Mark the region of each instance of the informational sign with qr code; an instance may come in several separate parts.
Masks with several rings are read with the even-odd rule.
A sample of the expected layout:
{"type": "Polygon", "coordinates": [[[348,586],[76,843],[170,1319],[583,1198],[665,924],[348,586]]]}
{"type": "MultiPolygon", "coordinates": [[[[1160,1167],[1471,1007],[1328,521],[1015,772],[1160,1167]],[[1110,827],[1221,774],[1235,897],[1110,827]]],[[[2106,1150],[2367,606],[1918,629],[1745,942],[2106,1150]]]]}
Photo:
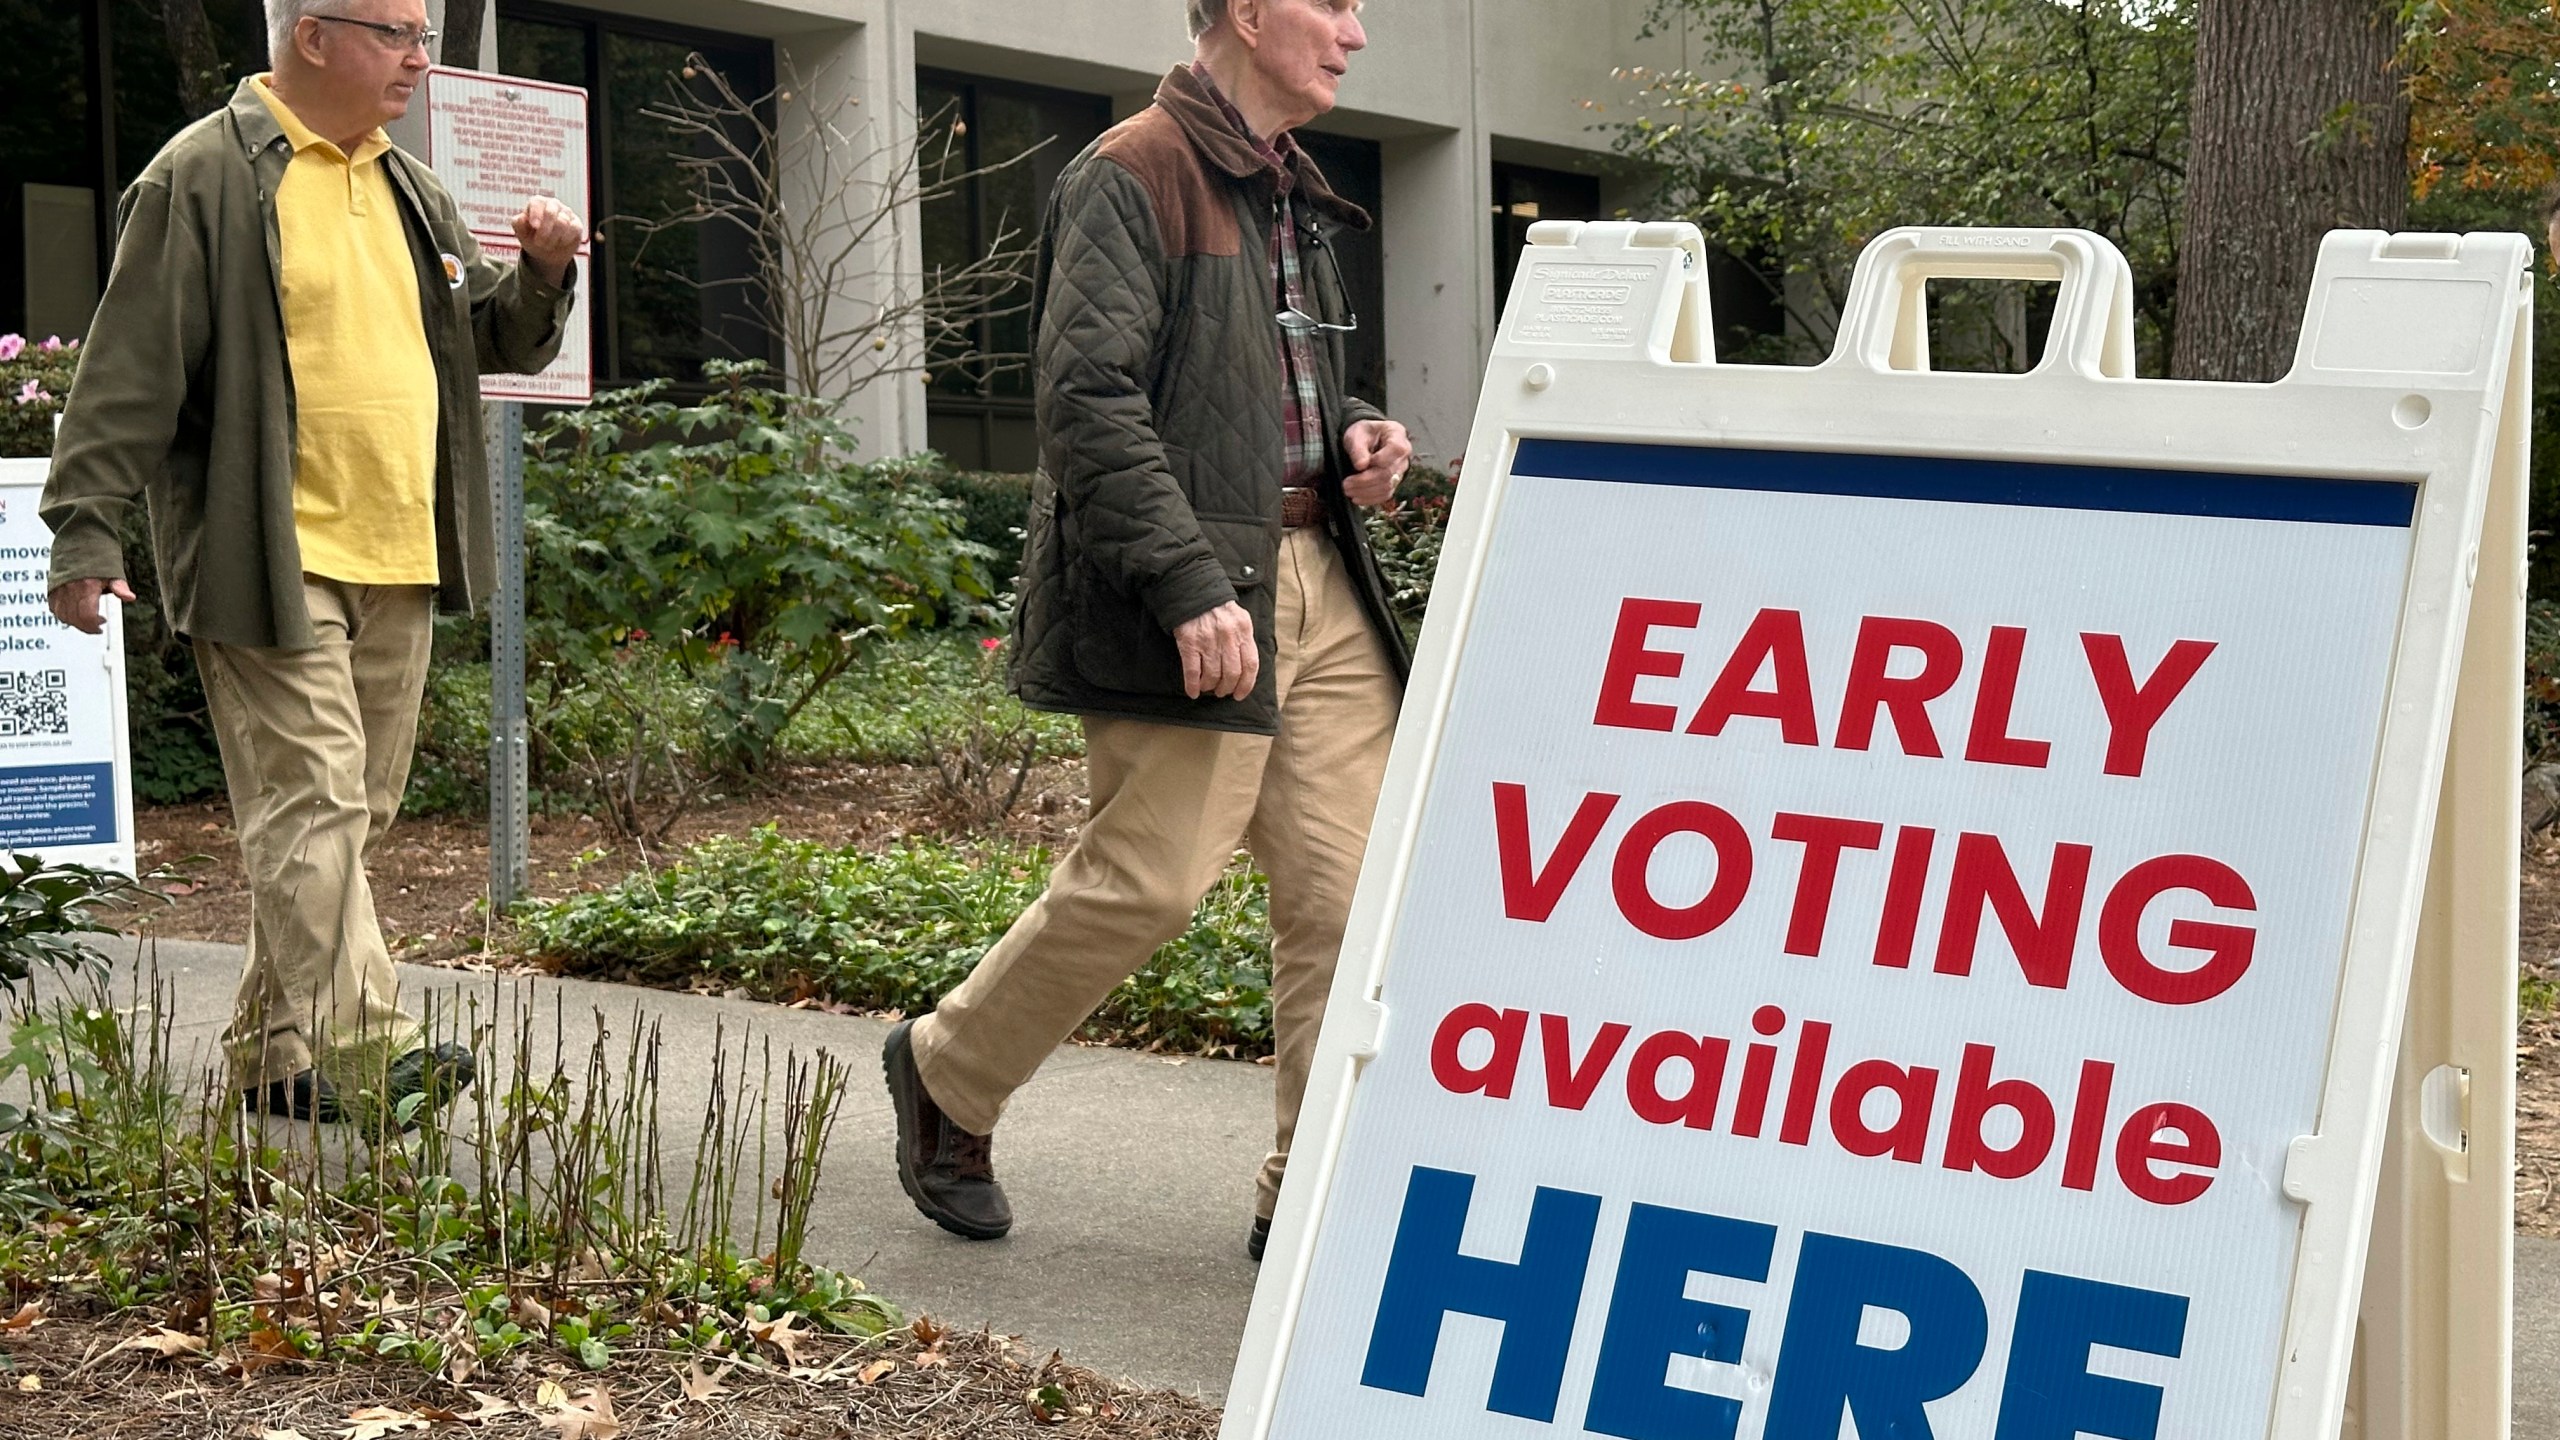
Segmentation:
{"type": "Polygon", "coordinates": [[[134,847],[120,610],[112,599],[106,602],[107,625],[101,635],[89,636],[54,619],[47,602],[52,536],[37,510],[48,462],[41,459],[0,459],[0,855],[21,853],[133,871],[134,847]]]}

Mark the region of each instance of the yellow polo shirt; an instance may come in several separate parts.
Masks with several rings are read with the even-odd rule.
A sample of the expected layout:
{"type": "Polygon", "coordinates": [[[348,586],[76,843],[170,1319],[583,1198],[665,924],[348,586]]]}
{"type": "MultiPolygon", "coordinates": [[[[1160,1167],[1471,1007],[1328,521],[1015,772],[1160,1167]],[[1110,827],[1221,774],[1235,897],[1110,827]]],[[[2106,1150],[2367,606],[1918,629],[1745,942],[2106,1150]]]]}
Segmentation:
{"type": "Polygon", "coordinates": [[[276,193],[284,328],[296,402],[294,512],[304,572],[359,584],[418,584],[438,581],[434,508],[435,460],[439,418],[438,379],[423,327],[419,280],[399,202],[381,159],[390,143],[378,129],[350,157],[302,123],[259,76],[254,84],[295,151],[276,193]]]}

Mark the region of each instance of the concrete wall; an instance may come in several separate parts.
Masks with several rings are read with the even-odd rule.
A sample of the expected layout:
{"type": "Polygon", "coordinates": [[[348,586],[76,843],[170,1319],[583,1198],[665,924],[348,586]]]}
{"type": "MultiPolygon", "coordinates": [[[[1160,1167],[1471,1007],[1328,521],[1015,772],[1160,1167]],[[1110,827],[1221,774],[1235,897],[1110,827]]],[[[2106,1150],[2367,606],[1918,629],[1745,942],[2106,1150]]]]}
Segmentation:
{"type": "MultiPolygon", "coordinates": [[[[1361,12],[1370,42],[1342,86],[1340,107],[1315,127],[1379,141],[1383,168],[1382,237],[1389,409],[1413,428],[1425,458],[1444,463],[1464,442],[1492,329],[1489,167],[1495,158],[1601,174],[1612,203],[1636,190],[1609,158],[1606,136],[1594,130],[1627,87],[1610,76],[1614,66],[1681,64],[1686,40],[1678,34],[1637,41],[1648,0],[1375,0],[1361,12]]],[[[874,124],[911,124],[917,64],[1111,96],[1116,115],[1142,108],[1164,70],[1190,55],[1181,0],[587,0],[591,9],[774,38],[785,69],[824,70],[857,89],[874,124]]],[[[921,376],[871,386],[848,403],[867,449],[886,454],[924,445],[924,394],[921,376]]],[[[912,216],[885,228],[870,270],[914,276],[922,264],[912,216]]],[[[850,203],[842,190],[805,196],[810,203],[850,203]]]]}

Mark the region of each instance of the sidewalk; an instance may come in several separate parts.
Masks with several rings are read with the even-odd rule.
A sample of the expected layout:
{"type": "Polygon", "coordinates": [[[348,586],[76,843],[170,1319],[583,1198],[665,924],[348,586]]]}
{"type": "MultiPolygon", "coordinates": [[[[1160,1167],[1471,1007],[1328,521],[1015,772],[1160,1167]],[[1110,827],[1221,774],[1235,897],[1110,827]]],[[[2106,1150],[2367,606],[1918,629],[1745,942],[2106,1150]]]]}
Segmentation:
{"type": "MultiPolygon", "coordinates": [[[[607,984],[533,981],[543,1004],[565,1004],[570,1045],[582,1055],[598,1009],[621,1035],[636,1002],[664,1026],[661,1103],[669,1164],[690,1160],[691,1123],[706,1093],[715,1030],[752,1030],[781,1048],[827,1049],[855,1066],[855,1082],[837,1131],[808,1245],[811,1258],[848,1271],[907,1308],[961,1327],[994,1326],[1095,1369],[1220,1400],[1240,1337],[1256,1269],[1243,1256],[1253,1182],[1270,1131],[1270,1070],[1231,1062],[1173,1061],[1113,1049],[1062,1048],[1016,1097],[1000,1135],[996,1163],[1017,1208],[1017,1230],[1005,1241],[977,1245],[950,1237],[917,1215],[897,1184],[891,1160],[892,1122],[876,1068],[886,1023],[607,984]]],[[[2560,1436],[2560,1241],[2518,1238],[2515,1436],[2560,1436]]],[[[157,948],[163,982],[176,985],[180,1062],[193,1067],[209,1061],[240,966],[236,946],[164,940],[157,948]]],[[[526,981],[402,966],[403,993],[449,1005],[526,981]]]]}

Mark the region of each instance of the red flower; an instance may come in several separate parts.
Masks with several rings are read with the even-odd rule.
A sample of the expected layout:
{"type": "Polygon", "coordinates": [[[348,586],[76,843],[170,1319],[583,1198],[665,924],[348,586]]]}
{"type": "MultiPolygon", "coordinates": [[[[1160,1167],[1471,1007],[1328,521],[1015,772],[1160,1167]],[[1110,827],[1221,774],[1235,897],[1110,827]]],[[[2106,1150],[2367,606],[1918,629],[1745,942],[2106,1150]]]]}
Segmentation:
{"type": "Polygon", "coordinates": [[[980,644],[983,651],[991,652],[1000,648],[1004,642],[1001,636],[989,636],[981,639],[980,644]]]}

